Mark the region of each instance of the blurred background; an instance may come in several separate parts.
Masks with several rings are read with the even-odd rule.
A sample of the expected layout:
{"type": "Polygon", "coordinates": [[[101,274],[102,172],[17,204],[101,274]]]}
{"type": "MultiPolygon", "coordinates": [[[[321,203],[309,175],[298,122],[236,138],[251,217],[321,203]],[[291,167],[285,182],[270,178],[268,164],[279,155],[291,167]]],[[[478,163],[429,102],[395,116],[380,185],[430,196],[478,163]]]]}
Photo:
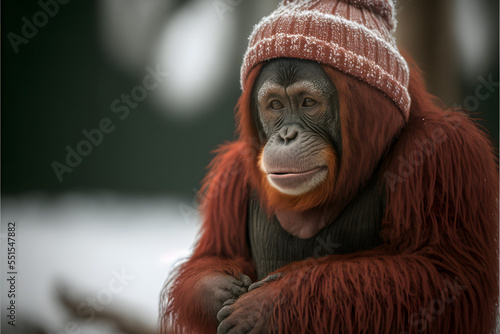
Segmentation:
{"type": "MultiPolygon", "coordinates": [[[[153,333],[156,327],[159,294],[164,281],[175,262],[188,255],[199,227],[195,195],[215,148],[224,141],[233,139],[233,110],[240,92],[239,70],[252,26],[277,7],[278,1],[260,0],[47,0],[35,1],[3,0],[1,4],[1,80],[1,178],[2,330],[9,333],[153,333]],[[8,289],[6,261],[8,222],[16,222],[16,328],[7,324],[8,289]]],[[[499,33],[497,0],[417,0],[401,0],[398,4],[398,45],[416,59],[423,71],[430,91],[450,107],[466,108],[472,111],[498,148],[499,99],[498,90],[499,33]]]]}

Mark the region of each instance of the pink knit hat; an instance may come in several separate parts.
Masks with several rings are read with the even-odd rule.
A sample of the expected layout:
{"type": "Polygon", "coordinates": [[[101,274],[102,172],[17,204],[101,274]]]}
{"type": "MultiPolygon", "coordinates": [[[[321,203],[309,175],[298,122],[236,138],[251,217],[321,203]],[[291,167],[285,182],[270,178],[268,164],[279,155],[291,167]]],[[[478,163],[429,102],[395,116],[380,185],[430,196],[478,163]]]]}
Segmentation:
{"type": "Polygon", "coordinates": [[[251,69],[262,61],[283,57],[313,60],[331,66],[354,76],[385,93],[400,109],[407,120],[410,106],[410,97],[408,92],[409,70],[406,62],[397,49],[393,35],[396,25],[393,0],[284,0],[272,14],[264,18],[254,27],[241,69],[241,85],[245,88],[245,83],[251,69]]]}

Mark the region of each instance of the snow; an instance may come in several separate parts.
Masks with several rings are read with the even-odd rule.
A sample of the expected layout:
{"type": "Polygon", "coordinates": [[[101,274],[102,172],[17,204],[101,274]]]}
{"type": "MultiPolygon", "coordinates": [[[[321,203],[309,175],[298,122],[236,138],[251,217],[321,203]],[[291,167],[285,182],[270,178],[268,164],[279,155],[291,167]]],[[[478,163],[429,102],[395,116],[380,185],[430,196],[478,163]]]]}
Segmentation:
{"type": "MultiPolygon", "coordinates": [[[[115,309],[133,311],[133,316],[143,321],[152,328],[156,326],[160,291],[167,276],[175,262],[187,256],[198,232],[198,217],[184,217],[179,206],[192,205],[192,201],[175,198],[127,198],[110,195],[87,196],[72,194],[61,197],[53,198],[34,196],[2,199],[2,232],[5,233],[7,221],[16,221],[17,227],[16,239],[18,282],[18,321],[34,321],[52,331],[64,332],[64,326],[72,320],[56,298],[57,287],[65,286],[83,302],[90,298],[98,297],[106,301],[104,306],[107,311],[115,309]],[[121,285],[114,278],[122,273],[130,279],[121,285]]],[[[105,326],[95,323],[81,327],[81,333],[109,333],[105,326]]],[[[2,234],[2,251],[5,252],[5,235],[2,234]]],[[[3,261],[3,274],[6,269],[3,261]]],[[[6,301],[4,293],[2,304],[6,301]]]]}

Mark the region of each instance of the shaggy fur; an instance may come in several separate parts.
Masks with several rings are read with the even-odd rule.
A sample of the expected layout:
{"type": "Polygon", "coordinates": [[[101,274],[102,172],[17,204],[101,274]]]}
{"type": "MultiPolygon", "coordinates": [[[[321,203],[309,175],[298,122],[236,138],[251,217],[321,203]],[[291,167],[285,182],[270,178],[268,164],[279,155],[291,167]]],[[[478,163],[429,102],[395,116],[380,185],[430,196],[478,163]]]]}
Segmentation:
{"type": "MultiPolygon", "coordinates": [[[[335,218],[344,207],[369,180],[375,168],[380,167],[386,202],[381,235],[385,243],[376,249],[345,255],[335,255],[293,263],[276,271],[285,274],[278,280],[267,284],[242,296],[242,300],[266,300],[271,302],[272,326],[280,333],[491,333],[495,325],[498,289],[498,168],[491,143],[469,118],[461,112],[443,110],[426,91],[418,68],[409,60],[411,71],[409,92],[412,100],[409,121],[404,125],[403,117],[391,101],[377,90],[351,77],[329,67],[324,68],[339,91],[343,149],[333,189],[323,205],[335,218]]],[[[173,274],[162,295],[162,329],[172,326],[174,332],[191,333],[216,333],[217,322],[205,315],[199,305],[196,288],[199,278],[216,271],[236,276],[241,272],[255,279],[255,271],[249,247],[246,222],[249,196],[254,191],[259,193],[263,205],[272,208],[266,197],[257,163],[261,147],[251,111],[251,88],[260,69],[258,65],[251,73],[237,109],[239,139],[219,149],[204,183],[201,206],[204,222],[193,256],[173,274]]],[[[318,204],[311,201],[301,209],[318,204]]]]}

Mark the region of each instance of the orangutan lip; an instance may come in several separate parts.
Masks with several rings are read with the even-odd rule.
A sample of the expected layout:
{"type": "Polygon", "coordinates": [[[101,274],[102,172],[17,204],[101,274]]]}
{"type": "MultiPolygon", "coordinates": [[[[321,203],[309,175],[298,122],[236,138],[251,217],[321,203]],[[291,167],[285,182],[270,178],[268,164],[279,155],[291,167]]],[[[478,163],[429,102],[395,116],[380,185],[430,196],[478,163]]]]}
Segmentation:
{"type": "Polygon", "coordinates": [[[299,189],[305,185],[309,183],[318,175],[324,173],[326,178],[327,167],[325,165],[321,167],[317,167],[313,169],[305,171],[295,172],[277,172],[269,173],[268,176],[271,182],[278,187],[282,189],[286,189],[290,190],[299,189]]]}
{"type": "Polygon", "coordinates": [[[321,170],[326,169],[326,167],[317,167],[315,168],[307,171],[295,172],[277,172],[269,173],[270,176],[274,179],[283,179],[299,177],[304,177],[311,176],[320,171],[321,170]]]}
{"type": "Polygon", "coordinates": [[[325,174],[320,177],[325,177],[328,170],[326,166],[321,166],[305,171],[296,172],[296,171],[291,172],[285,171],[273,171],[274,173],[268,173],[269,181],[280,189],[294,190],[304,188],[302,187],[306,186],[316,178],[322,174],[325,174]]]}

